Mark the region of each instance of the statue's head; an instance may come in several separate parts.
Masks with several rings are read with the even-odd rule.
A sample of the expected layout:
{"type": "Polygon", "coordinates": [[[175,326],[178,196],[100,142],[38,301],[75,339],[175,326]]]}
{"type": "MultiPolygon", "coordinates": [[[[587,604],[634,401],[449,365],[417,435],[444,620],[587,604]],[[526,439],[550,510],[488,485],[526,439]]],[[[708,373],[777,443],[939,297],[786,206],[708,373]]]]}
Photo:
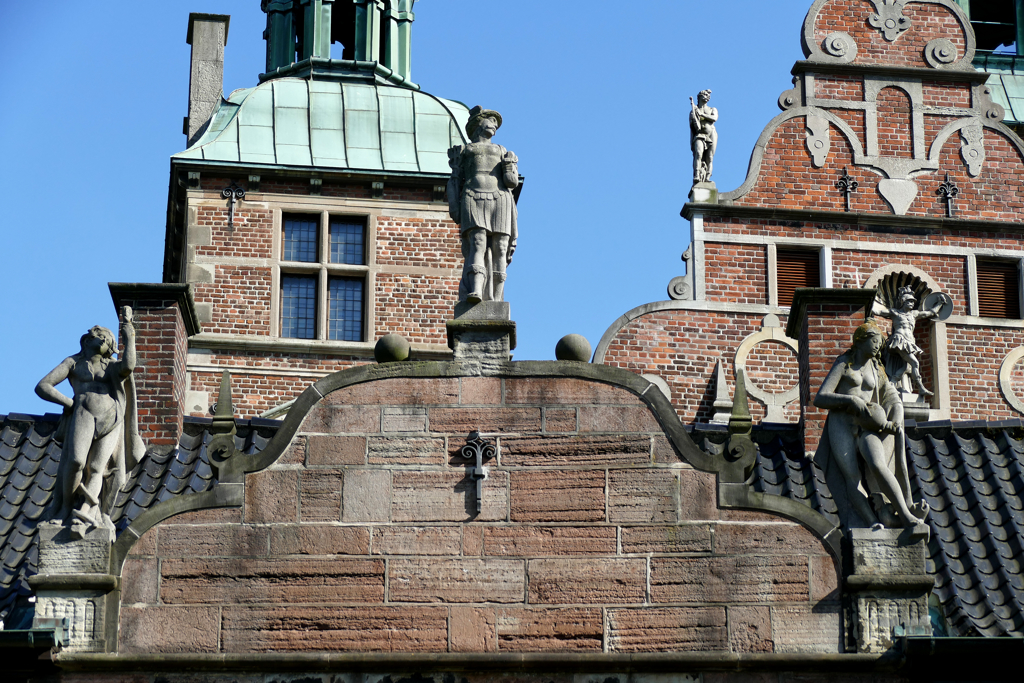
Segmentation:
{"type": "Polygon", "coordinates": [[[899,303],[901,307],[907,307],[912,308],[916,305],[917,301],[911,286],[899,287],[897,294],[899,303]]]}
{"type": "Polygon", "coordinates": [[[860,325],[855,331],[852,340],[854,349],[864,346],[870,350],[872,358],[878,356],[881,350],[883,342],[883,335],[882,331],[879,327],[872,319],[860,325]]]}
{"type": "Polygon", "coordinates": [[[470,110],[470,117],[466,125],[466,132],[471,139],[475,137],[481,126],[487,126],[491,128],[490,133],[492,136],[502,124],[502,116],[496,111],[484,109],[478,105],[474,107],[470,110]]]}
{"type": "Polygon", "coordinates": [[[697,97],[698,99],[698,103],[702,106],[707,103],[710,99],[712,92],[710,89],[706,89],[699,92],[697,97]]]}
{"type": "Polygon", "coordinates": [[[87,353],[87,347],[95,340],[102,345],[97,349],[104,358],[112,357],[117,348],[117,344],[115,336],[109,329],[98,325],[93,327],[85,334],[80,339],[80,346],[83,354],[87,353]]]}

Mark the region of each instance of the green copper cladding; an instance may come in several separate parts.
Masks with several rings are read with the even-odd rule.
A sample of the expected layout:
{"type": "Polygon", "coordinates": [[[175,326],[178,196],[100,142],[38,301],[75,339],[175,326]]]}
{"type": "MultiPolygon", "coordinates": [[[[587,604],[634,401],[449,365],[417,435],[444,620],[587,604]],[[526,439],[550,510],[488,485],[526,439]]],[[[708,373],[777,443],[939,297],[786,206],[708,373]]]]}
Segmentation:
{"type": "Polygon", "coordinates": [[[287,67],[309,60],[332,60],[332,45],[337,53],[333,58],[377,64],[393,72],[399,82],[411,80],[411,25],[415,18],[413,11],[415,0],[261,0],[261,8],[267,15],[267,26],[264,36],[267,43],[266,74],[271,77],[281,69],[287,75],[293,75],[287,67]]]}

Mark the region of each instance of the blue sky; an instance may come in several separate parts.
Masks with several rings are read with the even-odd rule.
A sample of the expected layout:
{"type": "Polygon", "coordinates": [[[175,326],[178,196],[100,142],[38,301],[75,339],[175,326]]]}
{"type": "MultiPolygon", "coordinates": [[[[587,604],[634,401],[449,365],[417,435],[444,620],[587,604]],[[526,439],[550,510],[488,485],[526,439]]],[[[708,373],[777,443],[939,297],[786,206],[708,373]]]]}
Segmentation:
{"type": "MultiPolygon", "coordinates": [[[[568,333],[584,334],[595,347],[607,327],[624,312],[647,302],[665,300],[668,281],[684,271],[679,257],[689,242],[688,225],[678,214],[686,199],[691,171],[687,119],[690,97],[708,87],[721,118],[714,179],[722,192],[737,187],[744,179],[751,150],[763,128],[778,112],[776,97],[791,86],[790,67],[802,56],[798,35],[811,0],[664,0],[561,3],[546,0],[420,0],[413,35],[413,79],[430,93],[501,111],[505,123],[495,140],[517,153],[526,182],[520,203],[520,241],[505,293],[518,327],[517,360],[552,359],[556,340],[568,333]]],[[[225,92],[255,85],[264,66],[263,15],[258,0],[108,0],[102,3],[43,3],[0,0],[0,57],[5,66],[0,81],[0,182],[6,206],[0,218],[5,258],[0,273],[0,307],[8,332],[0,343],[0,412],[40,413],[57,409],[33,396],[36,381],[77,348],[78,337],[95,323],[117,328],[107,282],[159,282],[161,276],[170,155],[183,149],[182,118],[187,112],[189,48],[185,41],[189,11],[232,15],[226,55],[225,92]]]]}

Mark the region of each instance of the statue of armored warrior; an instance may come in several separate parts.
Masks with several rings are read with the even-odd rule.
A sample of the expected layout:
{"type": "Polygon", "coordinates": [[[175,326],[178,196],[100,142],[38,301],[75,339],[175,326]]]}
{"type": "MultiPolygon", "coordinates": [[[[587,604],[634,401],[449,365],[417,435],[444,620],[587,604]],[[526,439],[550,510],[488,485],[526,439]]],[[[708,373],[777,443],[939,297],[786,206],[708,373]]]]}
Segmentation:
{"type": "Polygon", "coordinates": [[[690,114],[691,146],[693,157],[694,174],[693,179],[694,184],[710,181],[713,170],[713,160],[717,146],[717,132],[715,124],[719,117],[717,109],[707,105],[711,95],[711,90],[706,89],[699,92],[696,105],[690,97],[692,110],[690,114]]]}
{"type": "Polygon", "coordinates": [[[507,265],[511,262],[517,240],[517,210],[513,192],[519,183],[517,156],[503,147],[493,143],[491,139],[503,122],[498,112],[476,106],[472,110],[465,129],[471,141],[468,145],[452,147],[448,152],[452,174],[447,187],[451,217],[459,226],[465,266],[459,288],[459,300],[474,303],[486,300],[502,301],[507,265]]]}
{"type": "Polygon", "coordinates": [[[883,350],[887,374],[891,382],[899,388],[904,375],[908,372],[913,383],[920,393],[930,397],[933,393],[924,387],[920,370],[919,356],[924,352],[916,345],[914,333],[917,321],[923,319],[938,318],[943,305],[950,299],[947,295],[935,296],[936,302],[931,308],[924,310],[917,310],[917,300],[910,285],[898,289],[898,306],[891,308],[876,303],[878,314],[893,321],[892,332],[886,340],[883,350]]]}

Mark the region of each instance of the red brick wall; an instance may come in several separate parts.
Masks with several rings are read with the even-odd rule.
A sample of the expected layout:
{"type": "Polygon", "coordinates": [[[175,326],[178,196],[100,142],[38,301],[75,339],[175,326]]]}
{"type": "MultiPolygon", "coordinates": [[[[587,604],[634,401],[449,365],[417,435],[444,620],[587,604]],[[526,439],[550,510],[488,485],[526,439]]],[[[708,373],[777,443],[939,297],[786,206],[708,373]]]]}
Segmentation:
{"type": "Polygon", "coordinates": [[[929,68],[923,56],[924,46],[935,38],[948,38],[956,47],[960,56],[964,55],[966,49],[963,30],[952,11],[937,5],[914,3],[907,3],[902,13],[911,21],[911,27],[893,42],[886,41],[881,32],[867,23],[868,17],[876,12],[874,5],[866,0],[835,0],[824,6],[818,15],[814,27],[814,39],[819,45],[829,33],[841,31],[848,33],[858,45],[858,52],[854,64],[884,64],[929,68]]]}
{"type": "Polygon", "coordinates": [[[461,243],[458,226],[449,220],[431,220],[420,218],[395,217],[381,216],[377,222],[377,263],[382,266],[415,266],[437,268],[462,269],[461,243]]]}
{"type": "MultiPolygon", "coordinates": [[[[948,324],[947,328],[952,420],[971,420],[980,419],[995,420],[1022,417],[1003,398],[998,382],[1000,366],[1007,353],[1024,343],[1024,329],[973,327],[948,324]]],[[[1024,400],[1024,393],[1019,397],[1024,400]]]]}
{"type": "Polygon", "coordinates": [[[246,477],[244,509],[190,513],[164,522],[141,538],[124,566],[119,647],[120,652],[388,651],[393,652],[634,652],[689,651],[767,652],[815,647],[835,650],[839,639],[836,568],[820,542],[800,526],[770,517],[719,512],[715,504],[715,476],[687,468],[670,449],[650,411],[632,393],[599,383],[574,379],[449,378],[384,380],[334,392],[312,409],[282,460],[269,470],[246,477]],[[475,489],[456,453],[476,427],[499,446],[483,488],[483,512],[473,515],[475,489]]]}
{"type": "Polygon", "coordinates": [[[196,245],[196,256],[204,256],[238,258],[271,258],[274,237],[272,212],[267,210],[238,202],[235,208],[233,227],[228,224],[228,209],[205,206],[197,207],[197,225],[211,228],[211,245],[196,245]]]}
{"type": "Polygon", "coordinates": [[[413,344],[447,345],[447,336],[445,322],[453,317],[455,304],[458,299],[459,274],[455,272],[446,277],[379,273],[376,278],[375,314],[378,337],[388,333],[401,334],[413,344]]]}
{"type": "Polygon", "coordinates": [[[705,246],[706,280],[706,295],[708,300],[729,301],[748,304],[768,304],[767,279],[767,254],[764,246],[714,243],[707,242],[705,246]]]}
{"type": "Polygon", "coordinates": [[[953,315],[967,315],[969,294],[965,257],[876,252],[866,252],[835,249],[832,253],[833,275],[835,283],[845,288],[856,288],[863,287],[870,276],[881,267],[892,265],[904,265],[922,270],[934,279],[944,292],[951,296],[954,304],[953,315]]]}
{"type": "Polygon", "coordinates": [[[212,303],[212,320],[204,325],[204,331],[212,333],[268,336],[271,329],[271,295],[272,269],[268,267],[216,265],[213,283],[201,283],[195,285],[197,303],[212,303]]]}
{"type": "MultiPolygon", "coordinates": [[[[881,89],[877,96],[876,103],[878,121],[877,130],[879,145],[879,155],[886,157],[914,158],[912,139],[911,101],[907,92],[900,88],[892,86],[881,89]]],[[[923,155],[924,150],[918,152],[923,155]]]]}

